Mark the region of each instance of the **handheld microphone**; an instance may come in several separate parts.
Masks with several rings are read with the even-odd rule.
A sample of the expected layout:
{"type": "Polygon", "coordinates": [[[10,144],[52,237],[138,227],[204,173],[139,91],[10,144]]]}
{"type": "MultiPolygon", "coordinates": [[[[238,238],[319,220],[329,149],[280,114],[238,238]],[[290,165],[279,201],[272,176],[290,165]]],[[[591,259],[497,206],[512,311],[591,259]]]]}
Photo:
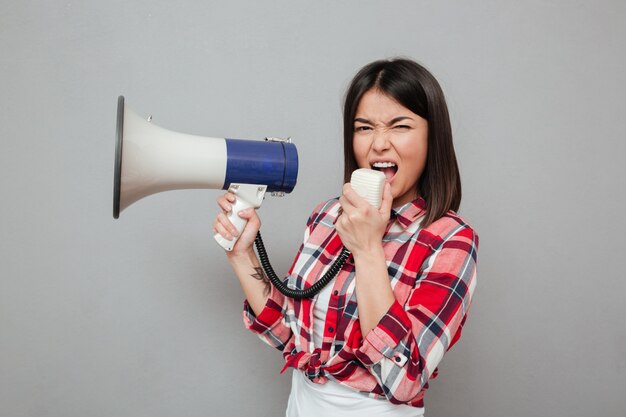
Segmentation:
{"type": "MultiPolygon", "coordinates": [[[[259,257],[260,262],[271,283],[275,286],[277,290],[286,296],[295,299],[312,298],[318,293],[336,276],[343,266],[350,255],[350,251],[343,247],[338,257],[324,275],[310,287],[303,290],[297,290],[287,287],[274,271],[269,261],[261,236],[259,231],[256,238],[255,243],[259,257]]],[[[379,209],[382,203],[382,195],[386,179],[385,175],[382,172],[364,168],[355,170],[352,174],[350,182],[354,190],[362,197],[367,200],[370,204],[379,209]]]]}
{"type": "Polygon", "coordinates": [[[359,195],[365,199],[372,205],[378,209],[381,207],[382,201],[382,195],[386,179],[385,175],[380,171],[364,168],[355,170],[352,174],[350,183],[353,188],[359,195]]]}

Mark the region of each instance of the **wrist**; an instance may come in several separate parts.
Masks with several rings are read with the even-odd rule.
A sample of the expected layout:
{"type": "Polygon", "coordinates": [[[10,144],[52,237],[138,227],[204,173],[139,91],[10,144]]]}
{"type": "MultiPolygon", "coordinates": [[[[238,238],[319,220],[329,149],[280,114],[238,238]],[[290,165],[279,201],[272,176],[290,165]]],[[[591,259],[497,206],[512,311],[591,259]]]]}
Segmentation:
{"type": "Polygon", "coordinates": [[[227,251],[226,254],[228,260],[231,265],[248,263],[254,266],[257,266],[258,262],[255,262],[257,259],[256,255],[251,246],[245,250],[241,251],[227,251]]]}
{"type": "Polygon", "coordinates": [[[380,259],[385,259],[385,254],[382,246],[382,242],[379,242],[363,248],[355,249],[352,253],[356,263],[357,260],[370,261],[380,259]]]}

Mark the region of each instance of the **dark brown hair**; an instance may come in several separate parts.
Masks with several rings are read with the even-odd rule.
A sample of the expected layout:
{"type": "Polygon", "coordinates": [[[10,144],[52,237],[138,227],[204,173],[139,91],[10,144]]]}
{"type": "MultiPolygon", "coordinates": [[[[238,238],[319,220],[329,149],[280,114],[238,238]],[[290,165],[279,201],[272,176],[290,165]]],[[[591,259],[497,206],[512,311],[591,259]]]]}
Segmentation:
{"type": "Polygon", "coordinates": [[[392,98],[414,113],[428,121],[428,147],[426,164],[417,184],[417,193],[426,201],[427,213],[420,226],[426,227],[441,217],[449,210],[458,211],[461,200],[461,182],[454,149],[449,115],[443,92],[439,84],[429,71],[415,62],[407,59],[392,59],[372,62],[361,69],[353,79],[346,93],[344,107],[344,182],[349,182],[352,172],[358,168],[353,150],[354,120],[357,108],[363,94],[372,89],[376,89],[392,98]]]}

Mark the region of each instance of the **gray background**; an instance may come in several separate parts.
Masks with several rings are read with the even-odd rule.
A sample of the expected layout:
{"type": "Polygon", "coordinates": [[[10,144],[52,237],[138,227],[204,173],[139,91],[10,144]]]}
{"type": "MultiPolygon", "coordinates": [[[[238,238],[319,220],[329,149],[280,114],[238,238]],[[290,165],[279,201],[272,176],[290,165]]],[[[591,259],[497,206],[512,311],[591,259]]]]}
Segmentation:
{"type": "Polygon", "coordinates": [[[277,270],[286,271],[299,244],[306,219],[315,204],[340,192],[342,167],[340,106],[347,83],[358,68],[376,58],[404,55],[425,63],[440,81],[448,97],[464,188],[461,213],[480,233],[479,285],[463,338],[445,358],[426,398],[427,416],[626,416],[626,330],[623,302],[626,289],[625,185],[626,127],[626,5],[620,1],[316,1],[110,1],[0,1],[0,237],[0,416],[278,416],[284,413],[291,375],[280,375],[282,355],[257,341],[241,324],[242,293],[210,231],[218,191],[177,191],[149,197],[128,208],[116,222],[111,215],[116,95],[125,94],[128,105],[158,125],[177,131],[219,137],[293,136],[302,162],[297,189],[284,199],[267,199],[261,210],[267,244],[277,270]]]}

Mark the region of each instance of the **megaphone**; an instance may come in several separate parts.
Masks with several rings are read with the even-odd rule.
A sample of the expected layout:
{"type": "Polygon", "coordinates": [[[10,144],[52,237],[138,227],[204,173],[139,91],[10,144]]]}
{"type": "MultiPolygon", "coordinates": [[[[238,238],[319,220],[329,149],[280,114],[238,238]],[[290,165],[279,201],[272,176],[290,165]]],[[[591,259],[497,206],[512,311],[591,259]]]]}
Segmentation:
{"type": "MultiPolygon", "coordinates": [[[[228,217],[240,233],[247,223],[236,214],[243,209],[260,207],[266,192],[270,192],[274,195],[283,195],[292,191],[297,182],[298,156],[296,147],[289,139],[267,138],[263,141],[206,137],[175,132],[156,126],[126,106],[124,96],[119,96],[117,110],[116,148],[114,174],[113,217],[117,220],[121,211],[144,197],[164,191],[182,189],[227,189],[236,194],[236,201],[228,217]]],[[[215,238],[223,248],[231,251],[237,239],[229,241],[216,234],[215,238]]]]}

